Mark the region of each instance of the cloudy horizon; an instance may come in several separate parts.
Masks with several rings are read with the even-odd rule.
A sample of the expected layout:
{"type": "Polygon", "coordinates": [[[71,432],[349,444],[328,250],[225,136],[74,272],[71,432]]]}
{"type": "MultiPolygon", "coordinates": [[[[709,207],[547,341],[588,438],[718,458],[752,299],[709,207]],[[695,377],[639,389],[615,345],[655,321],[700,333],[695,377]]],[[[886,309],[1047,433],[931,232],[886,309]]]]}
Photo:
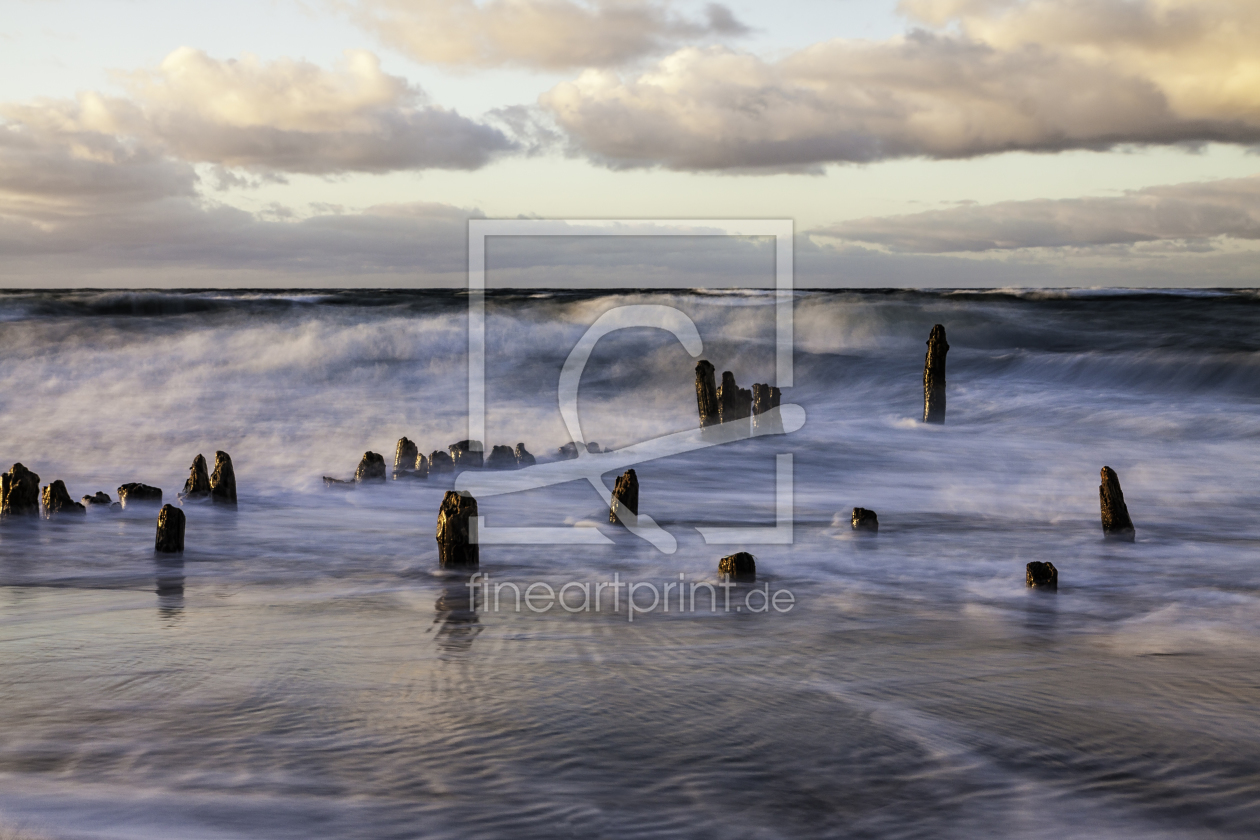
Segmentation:
{"type": "MultiPolygon", "coordinates": [[[[1260,286],[1260,6],[1241,0],[799,0],[783,7],[648,0],[332,0],[176,9],[150,1],[17,0],[0,33],[0,243],[3,287],[461,286],[469,218],[789,218],[795,220],[799,285],[812,287],[1121,286],[1260,286]]],[[[589,254],[583,269],[551,274],[535,265],[504,272],[504,283],[651,285],[648,257],[606,266],[589,254]]],[[[754,282],[730,255],[700,244],[670,265],[701,285],[754,282]]]]}

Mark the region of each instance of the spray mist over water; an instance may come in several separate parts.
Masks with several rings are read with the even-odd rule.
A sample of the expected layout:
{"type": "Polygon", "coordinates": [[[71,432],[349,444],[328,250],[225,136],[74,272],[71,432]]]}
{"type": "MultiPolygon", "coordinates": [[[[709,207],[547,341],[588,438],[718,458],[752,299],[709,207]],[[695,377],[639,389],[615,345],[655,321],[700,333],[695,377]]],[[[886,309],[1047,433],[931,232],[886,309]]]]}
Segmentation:
{"type": "MultiPolygon", "coordinates": [[[[717,559],[742,547],[704,544],[696,525],[773,525],[775,454],[794,456],[795,543],[756,549],[758,580],[793,591],[798,606],[783,615],[613,615],[477,611],[463,579],[436,571],[435,515],[450,478],[330,494],[319,476],[349,477],[365,449],[387,455],[404,434],[426,453],[467,437],[466,298],[449,292],[6,293],[0,296],[0,467],[19,461],[78,496],[135,480],[162,487],[171,501],[196,453],[231,452],[238,476],[239,510],[190,506],[184,556],[158,563],[152,552],[154,510],[0,527],[0,819],[38,836],[258,837],[745,836],[979,837],[1146,837],[1247,836],[1255,822],[1260,744],[1254,733],[1260,583],[1254,510],[1260,502],[1260,299],[1254,294],[797,292],[795,384],[783,397],[807,410],[803,429],[638,465],[640,508],[679,540],[672,556],[610,526],[598,495],[581,482],[482,501],[480,511],[497,525],[598,523],[614,542],[605,548],[482,547],[482,570],[500,581],[715,580],[717,559]],[[924,341],[935,322],[949,329],[949,413],[943,427],[921,424],[924,341]],[[1139,537],[1133,546],[1101,542],[1096,484],[1104,463],[1118,470],[1139,537]],[[1025,590],[1023,565],[1048,559],[1061,571],[1057,596],[1025,590]],[[879,536],[855,539],[847,515],[857,505],[879,512],[879,536]]],[[[706,358],[744,385],[774,381],[774,297],[758,292],[493,293],[487,297],[487,445],[523,443],[545,463],[567,439],[555,393],[563,361],[589,325],[614,305],[676,306],[697,324],[706,358]]],[[[618,448],[695,427],[694,361],[668,332],[639,328],[611,334],[595,347],[578,392],[585,439],[618,448]]]]}

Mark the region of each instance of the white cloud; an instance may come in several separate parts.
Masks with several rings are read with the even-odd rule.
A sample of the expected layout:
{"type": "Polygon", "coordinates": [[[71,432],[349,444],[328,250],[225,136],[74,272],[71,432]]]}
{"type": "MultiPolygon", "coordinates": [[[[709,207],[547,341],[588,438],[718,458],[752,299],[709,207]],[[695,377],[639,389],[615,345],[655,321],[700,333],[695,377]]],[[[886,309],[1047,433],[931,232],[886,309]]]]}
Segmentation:
{"type": "Polygon", "coordinates": [[[348,50],[340,67],[330,71],[308,62],[289,60],[265,62],[248,55],[238,60],[218,60],[192,48],[181,48],[169,54],[157,69],[120,75],[118,79],[130,95],[124,98],[84,92],[73,101],[42,101],[30,105],[0,105],[0,116],[48,135],[90,134],[137,138],[182,160],[234,167],[300,173],[380,172],[424,168],[471,169],[484,165],[496,155],[514,149],[516,144],[500,130],[426,103],[423,93],[403,79],[383,72],[374,54],[348,50]]]}
{"type": "MultiPolygon", "coordinates": [[[[466,224],[479,211],[439,204],[372,207],[357,213],[326,212],[331,208],[310,208],[315,214],[305,219],[293,208],[274,203],[255,214],[211,201],[198,192],[202,182],[193,163],[172,158],[162,144],[107,132],[106,115],[39,107],[26,109],[27,122],[0,123],[0,254],[0,283],[11,285],[90,285],[102,277],[114,277],[113,285],[172,285],[226,282],[234,285],[311,275],[351,282],[377,273],[397,278],[417,274],[423,282],[464,283],[466,224]]],[[[202,172],[217,187],[242,186],[234,173],[211,165],[202,172]]]]}
{"type": "Polygon", "coordinates": [[[739,35],[747,30],[724,5],[709,4],[704,21],[674,14],[667,2],[636,0],[420,0],[362,0],[351,8],[354,19],[388,44],[425,63],[487,67],[509,65],[549,70],[616,66],[648,55],[659,54],[683,42],[709,37],[739,35]]]}
{"type": "MultiPolygon", "coordinates": [[[[1260,176],[1153,187],[1116,196],[1003,202],[989,205],[968,205],[901,216],[856,219],[809,232],[845,241],[867,243],[898,252],[927,254],[1015,250],[1033,248],[1096,248],[1100,246],[1134,246],[1143,243],[1159,243],[1161,251],[1213,250],[1215,240],[1260,240],[1260,176]]],[[[1155,248],[1143,246],[1146,253],[1157,253],[1155,248]]]]}
{"type": "Polygon", "coordinates": [[[902,7],[935,28],[884,41],[830,40],[773,61],[719,47],[681,49],[638,77],[626,79],[609,70],[590,70],[544,94],[540,99],[581,152],[612,167],[661,166],[684,170],[816,171],[827,162],[864,162],[903,157],[961,158],[1013,150],[1105,149],[1119,144],[1224,142],[1256,144],[1260,136],[1260,4],[1247,0],[907,0],[902,7]]]}

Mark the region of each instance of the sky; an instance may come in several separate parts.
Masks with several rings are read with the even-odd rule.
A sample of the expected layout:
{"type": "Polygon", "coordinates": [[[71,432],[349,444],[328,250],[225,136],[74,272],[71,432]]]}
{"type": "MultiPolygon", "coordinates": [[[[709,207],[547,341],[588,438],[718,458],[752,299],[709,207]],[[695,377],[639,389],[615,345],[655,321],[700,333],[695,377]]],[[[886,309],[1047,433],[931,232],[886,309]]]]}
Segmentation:
{"type": "MultiPolygon", "coordinates": [[[[1260,286],[1260,4],[1252,0],[790,0],[715,3],[654,0],[231,0],[213,4],[142,0],[7,0],[0,21],[0,287],[181,287],[462,286],[469,218],[572,219],[575,234],[588,219],[790,219],[794,222],[798,287],[1260,286]]],[[[697,237],[686,247],[602,247],[564,237],[539,248],[497,248],[488,265],[492,285],[755,285],[768,283],[765,244],[697,237]]]]}

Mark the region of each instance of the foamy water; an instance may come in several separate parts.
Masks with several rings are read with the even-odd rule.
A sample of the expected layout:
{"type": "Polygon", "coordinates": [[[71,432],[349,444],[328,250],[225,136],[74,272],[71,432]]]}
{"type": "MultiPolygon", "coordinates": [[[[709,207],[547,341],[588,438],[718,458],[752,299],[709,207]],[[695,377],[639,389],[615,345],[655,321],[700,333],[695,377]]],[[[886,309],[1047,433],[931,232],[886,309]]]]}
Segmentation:
{"type": "MultiPolygon", "coordinates": [[[[481,572],[517,583],[716,582],[717,559],[743,546],[705,544],[695,527],[775,524],[775,455],[793,455],[793,544],[754,546],[760,585],[793,593],[791,611],[582,612],[472,609],[465,578],[436,570],[435,511],[452,478],[328,493],[319,476],[349,477],[365,449],[387,454],[404,434],[429,453],[467,436],[466,299],[445,293],[7,293],[0,295],[0,468],[18,461],[78,496],[137,480],[162,487],[172,502],[196,453],[231,452],[240,488],[237,512],[190,505],[183,558],[155,560],[153,510],[90,511],[84,522],[0,522],[0,826],[29,837],[959,837],[1250,837],[1260,820],[1259,653],[1260,297],[1244,293],[797,293],[795,383],[782,398],[806,409],[804,428],[637,465],[641,508],[678,540],[672,555],[608,525],[598,494],[581,482],[480,502],[489,523],[598,526],[613,543],[605,546],[482,546],[481,572]],[[921,424],[923,344],[934,322],[949,330],[948,419],[943,428],[921,424]],[[1104,463],[1118,471],[1138,533],[1134,545],[1102,542],[1096,485],[1104,463]],[[1024,563],[1049,559],[1060,571],[1057,594],[1026,590],[1024,563]],[[855,505],[879,512],[879,536],[855,540],[846,519],[855,505]]],[[[494,294],[487,302],[487,445],[523,443],[544,462],[568,439],[557,405],[556,382],[567,352],[601,311],[631,302],[676,305],[697,323],[707,358],[746,385],[774,380],[773,297],[755,293],[494,294]]],[[[579,407],[586,438],[616,448],[695,427],[694,360],[669,333],[640,328],[604,338],[585,370],[579,407]]]]}

